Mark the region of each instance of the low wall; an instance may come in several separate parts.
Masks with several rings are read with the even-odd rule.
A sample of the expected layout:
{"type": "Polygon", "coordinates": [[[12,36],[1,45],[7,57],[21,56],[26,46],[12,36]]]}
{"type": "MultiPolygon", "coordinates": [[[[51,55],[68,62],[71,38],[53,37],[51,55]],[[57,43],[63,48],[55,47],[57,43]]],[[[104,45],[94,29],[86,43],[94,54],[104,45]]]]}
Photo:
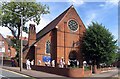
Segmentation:
{"type": "Polygon", "coordinates": [[[90,77],[92,75],[92,71],[90,70],[86,70],[88,71],[84,71],[84,77],[90,77]]]}
{"type": "Polygon", "coordinates": [[[11,66],[11,60],[3,60],[3,65],[6,66],[11,66]]]}
{"type": "MultiPolygon", "coordinates": [[[[92,75],[92,71],[90,70],[84,71],[84,68],[61,68],[55,67],[43,66],[39,66],[35,65],[30,67],[33,68],[31,69],[38,71],[40,71],[48,73],[55,74],[68,77],[90,77],[92,75]]],[[[98,74],[103,72],[101,71],[107,71],[113,69],[111,68],[99,68],[101,69],[96,69],[96,73],[94,74],[98,74]]],[[[24,63],[23,67],[24,65],[24,68],[26,68],[24,63]]]]}
{"type": "Polygon", "coordinates": [[[31,68],[34,70],[41,71],[54,74],[65,76],[70,77],[84,77],[84,73],[83,68],[60,68],[54,67],[56,68],[45,66],[32,66],[31,68]]]}
{"type": "MultiPolygon", "coordinates": [[[[6,66],[12,66],[11,61],[12,60],[3,60],[3,65],[6,66]]],[[[14,65],[15,63],[15,67],[18,67],[18,64],[16,60],[15,59],[14,65]]]]}
{"type": "Polygon", "coordinates": [[[96,75],[97,74],[98,74],[102,72],[102,69],[97,69],[96,75]]]}

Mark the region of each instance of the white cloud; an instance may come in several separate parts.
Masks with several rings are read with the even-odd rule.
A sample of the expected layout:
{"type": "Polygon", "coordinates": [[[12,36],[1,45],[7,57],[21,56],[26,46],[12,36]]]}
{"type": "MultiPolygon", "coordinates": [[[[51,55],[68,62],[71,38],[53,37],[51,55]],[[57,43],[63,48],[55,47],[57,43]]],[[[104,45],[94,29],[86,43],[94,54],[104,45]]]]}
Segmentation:
{"type": "Polygon", "coordinates": [[[27,37],[28,39],[28,34],[24,32],[22,32],[22,37],[27,37]]]}
{"type": "Polygon", "coordinates": [[[26,27],[30,28],[29,27],[30,22],[31,24],[35,24],[36,27],[37,25],[33,20],[29,20],[29,21],[25,23],[25,27],[26,27]]]}
{"type": "MultiPolygon", "coordinates": [[[[0,26],[0,32],[2,35],[2,36],[6,38],[8,36],[6,35],[12,36],[12,34],[10,30],[6,27],[4,27],[0,26]]],[[[22,33],[23,37],[28,37],[28,33],[27,35],[25,32],[22,32],[23,34],[22,33]]]]}
{"type": "Polygon", "coordinates": [[[0,32],[4,38],[5,37],[8,35],[12,35],[10,30],[6,27],[4,27],[0,26],[0,32]]]}
{"type": "Polygon", "coordinates": [[[10,0],[1,0],[0,2],[10,2],[10,0]]]}
{"type": "Polygon", "coordinates": [[[70,4],[70,5],[79,6],[83,4],[84,4],[85,0],[68,0],[70,4]]]}
{"type": "Polygon", "coordinates": [[[46,14],[46,17],[42,16],[41,19],[40,23],[36,28],[36,32],[38,32],[44,28],[51,20],[49,18],[45,18],[49,16],[50,15],[47,16],[46,14]]]}
{"type": "MultiPolygon", "coordinates": [[[[47,18],[43,16],[42,15],[40,22],[40,24],[38,25],[36,25],[36,33],[43,29],[50,21],[51,20],[47,18]]],[[[29,28],[29,24],[34,22],[29,21],[27,22],[26,22],[25,26],[29,28]]],[[[28,37],[28,33],[27,35],[24,31],[23,33],[23,36],[28,37]]]]}
{"type": "Polygon", "coordinates": [[[105,4],[101,4],[98,6],[103,7],[107,7],[114,6],[118,6],[118,4],[119,0],[100,0],[102,1],[93,0],[89,1],[91,0],[68,0],[68,1],[70,5],[79,6],[83,5],[85,2],[105,2],[105,4]]]}
{"type": "Polygon", "coordinates": [[[101,4],[98,6],[103,7],[105,6],[105,4],[101,4]]]}
{"type": "MultiPolygon", "coordinates": [[[[41,20],[39,25],[36,25],[36,34],[38,32],[46,26],[51,20],[50,19],[43,16],[42,15],[41,20]]],[[[0,33],[5,37],[8,35],[12,36],[11,31],[6,27],[4,27],[0,26],[0,33]]],[[[27,36],[29,35],[24,32],[22,32],[22,36],[25,37],[29,37],[27,36]]],[[[29,28],[29,25],[30,21],[29,21],[24,25],[29,28]]],[[[48,16],[47,15],[47,17],[48,17],[48,16]]]]}
{"type": "Polygon", "coordinates": [[[87,27],[93,20],[94,22],[94,20],[96,17],[96,13],[89,13],[91,14],[86,17],[86,22],[85,23],[87,27]]]}
{"type": "Polygon", "coordinates": [[[119,0],[106,0],[104,4],[101,4],[98,6],[106,8],[115,6],[119,6],[118,5],[119,0]]]}
{"type": "Polygon", "coordinates": [[[107,3],[114,5],[118,5],[119,0],[106,0],[106,4],[107,3]]]}

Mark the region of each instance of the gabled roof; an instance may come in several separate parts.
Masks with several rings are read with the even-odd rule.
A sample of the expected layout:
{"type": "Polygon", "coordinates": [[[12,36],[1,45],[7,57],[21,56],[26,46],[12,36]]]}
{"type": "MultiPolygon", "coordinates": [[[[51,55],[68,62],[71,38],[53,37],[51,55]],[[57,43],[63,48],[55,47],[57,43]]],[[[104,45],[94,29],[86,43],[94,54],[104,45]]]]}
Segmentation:
{"type": "Polygon", "coordinates": [[[12,39],[6,38],[5,39],[10,47],[11,46],[13,45],[13,42],[10,40],[12,39]]]}
{"type": "MultiPolygon", "coordinates": [[[[11,46],[14,44],[10,38],[5,38],[5,39],[10,47],[11,46]]],[[[28,41],[27,40],[23,40],[23,46],[27,45],[28,41]]]]}
{"type": "Polygon", "coordinates": [[[72,6],[73,8],[73,5],[71,6],[61,14],[52,21],[45,27],[40,31],[37,33],[36,37],[36,41],[40,39],[49,32],[56,27],[56,26],[61,20],[69,10],[72,6]]]}
{"type": "Polygon", "coordinates": [[[23,50],[24,51],[29,47],[33,46],[35,44],[44,36],[48,33],[53,29],[55,28],[57,24],[61,21],[61,19],[65,18],[64,17],[70,9],[71,8],[73,8],[73,5],[71,5],[71,6],[57,17],[46,26],[36,34],[36,42],[35,42],[30,46],[27,45],[23,50]]]}
{"type": "Polygon", "coordinates": [[[1,39],[0,40],[3,40],[7,42],[5,38],[3,37],[1,33],[0,32],[0,36],[3,38],[1,39]]]}

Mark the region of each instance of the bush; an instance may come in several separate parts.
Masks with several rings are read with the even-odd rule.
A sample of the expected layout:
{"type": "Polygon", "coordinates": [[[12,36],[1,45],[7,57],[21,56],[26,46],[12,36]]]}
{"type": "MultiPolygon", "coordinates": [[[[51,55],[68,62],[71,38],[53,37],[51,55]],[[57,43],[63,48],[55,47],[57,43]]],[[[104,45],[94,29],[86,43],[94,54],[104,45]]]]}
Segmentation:
{"type": "Polygon", "coordinates": [[[90,66],[84,66],[84,70],[86,71],[91,70],[90,66]]]}

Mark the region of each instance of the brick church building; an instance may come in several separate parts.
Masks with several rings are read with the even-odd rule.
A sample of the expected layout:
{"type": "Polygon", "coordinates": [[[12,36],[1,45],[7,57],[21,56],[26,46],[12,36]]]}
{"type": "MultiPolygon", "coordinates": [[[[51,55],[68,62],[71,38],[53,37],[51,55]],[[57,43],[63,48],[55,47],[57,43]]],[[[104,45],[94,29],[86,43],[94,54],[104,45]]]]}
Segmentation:
{"type": "Polygon", "coordinates": [[[34,24],[30,24],[29,28],[28,43],[24,49],[23,58],[24,64],[27,58],[29,58],[31,60],[35,59],[35,65],[40,65],[44,66],[45,64],[45,62],[55,60],[56,67],[59,63],[59,61],[62,57],[64,60],[66,65],[67,65],[69,60],[72,59],[79,61],[79,62],[81,66],[83,62],[82,51],[82,41],[84,34],[86,30],[86,29],[81,19],[73,6],[71,6],[56,18],[52,21],[45,27],[37,33],[36,32],[36,28],[34,24]],[[41,63],[38,62],[41,61],[41,63]]]}

